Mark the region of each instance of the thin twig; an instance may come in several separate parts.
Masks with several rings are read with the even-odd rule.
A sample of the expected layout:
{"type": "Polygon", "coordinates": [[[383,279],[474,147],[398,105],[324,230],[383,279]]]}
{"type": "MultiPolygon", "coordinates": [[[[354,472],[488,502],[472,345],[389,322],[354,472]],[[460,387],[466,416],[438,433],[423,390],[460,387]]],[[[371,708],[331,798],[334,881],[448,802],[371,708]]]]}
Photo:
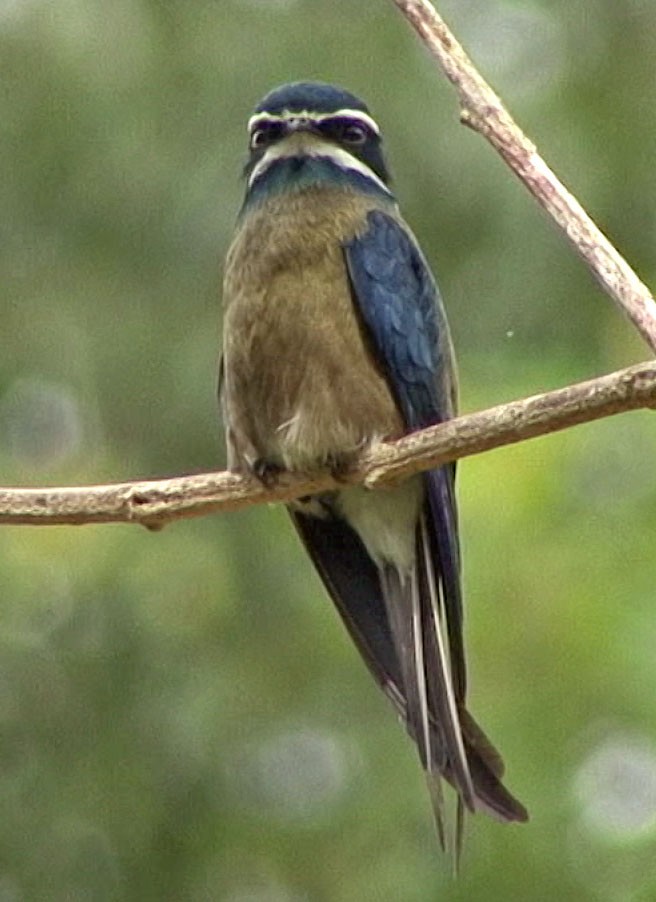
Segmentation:
{"type": "Polygon", "coordinates": [[[133,522],[155,529],[173,520],[240,508],[265,502],[288,502],[298,497],[332,489],[345,483],[363,483],[373,488],[453,460],[625,411],[656,406],[656,361],[650,361],[592,380],[464,416],[406,437],[394,443],[380,444],[363,454],[357,466],[337,483],[331,474],[284,474],[274,488],[266,488],[254,479],[225,472],[203,474],[152,481],[81,487],[51,488],[0,488],[0,524],[44,525],[133,522]]]}
{"type": "Polygon", "coordinates": [[[647,287],[590,218],[573,195],[563,185],[538,153],[535,146],[521,131],[495,93],[475,68],[463,49],[428,0],[392,0],[412,25],[457,91],[461,107],[461,120],[487,139],[564,233],[602,287],[632,321],[650,347],[656,351],[656,302],[647,287]]]}

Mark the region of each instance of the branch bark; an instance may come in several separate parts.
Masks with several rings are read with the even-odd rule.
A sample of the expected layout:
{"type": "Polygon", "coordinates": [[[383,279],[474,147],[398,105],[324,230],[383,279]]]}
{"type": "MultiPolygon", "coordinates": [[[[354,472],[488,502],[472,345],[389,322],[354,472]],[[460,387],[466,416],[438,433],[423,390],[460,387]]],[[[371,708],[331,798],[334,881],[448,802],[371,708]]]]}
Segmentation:
{"type": "MultiPolygon", "coordinates": [[[[379,444],[365,452],[349,474],[337,482],[331,474],[283,474],[275,487],[267,488],[250,477],[227,473],[209,473],[158,480],[79,487],[51,488],[0,488],[0,523],[41,525],[134,522],[156,529],[170,521],[269,502],[287,502],[302,496],[333,489],[345,483],[379,487],[446,462],[637,408],[656,408],[656,360],[595,379],[458,418],[388,444],[379,444]]],[[[521,132],[490,87],[486,84],[428,0],[394,0],[454,85],[461,101],[461,120],[487,138],[565,234],[603,288],[628,315],[652,349],[656,349],[656,304],[650,292],[541,158],[533,145],[521,132]]]]}
{"type": "Polygon", "coordinates": [[[463,49],[428,0],[392,0],[410,23],[456,89],[461,107],[461,121],[486,138],[563,232],[572,246],[584,261],[599,284],[631,320],[652,350],[656,350],[656,302],[647,287],[590,218],[573,195],[563,185],[538,153],[536,147],[521,131],[492,89],[477,71],[463,49]]]}
{"type": "Polygon", "coordinates": [[[408,436],[394,443],[381,443],[363,454],[356,467],[338,482],[327,472],[312,475],[283,474],[275,487],[267,488],[255,479],[226,472],[201,474],[160,480],[82,487],[50,488],[0,488],[0,524],[48,525],[123,522],[139,523],[150,528],[158,528],[170,521],[269,502],[288,502],[296,498],[350,484],[362,483],[371,488],[383,486],[415,473],[464,457],[626,411],[642,408],[656,408],[656,361],[651,361],[598,378],[461,417],[408,436]]]}

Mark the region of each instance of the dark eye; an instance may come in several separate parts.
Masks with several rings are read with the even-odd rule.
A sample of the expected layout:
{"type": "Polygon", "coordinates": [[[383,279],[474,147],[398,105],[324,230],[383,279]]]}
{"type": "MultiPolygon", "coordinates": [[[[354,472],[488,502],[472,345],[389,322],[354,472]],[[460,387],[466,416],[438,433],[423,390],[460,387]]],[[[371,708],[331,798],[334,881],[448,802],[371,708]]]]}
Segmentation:
{"type": "Polygon", "coordinates": [[[259,149],[266,145],[270,139],[269,129],[265,128],[258,128],[251,134],[250,145],[252,149],[259,149]]]}
{"type": "Polygon", "coordinates": [[[250,142],[250,147],[252,150],[264,148],[267,145],[275,141],[282,136],[283,130],[282,124],[274,123],[268,123],[257,128],[251,133],[250,142]]]}
{"type": "Polygon", "coordinates": [[[342,128],[341,135],[341,139],[348,144],[357,145],[361,145],[365,143],[368,137],[368,133],[366,127],[358,124],[347,124],[342,128]]]}

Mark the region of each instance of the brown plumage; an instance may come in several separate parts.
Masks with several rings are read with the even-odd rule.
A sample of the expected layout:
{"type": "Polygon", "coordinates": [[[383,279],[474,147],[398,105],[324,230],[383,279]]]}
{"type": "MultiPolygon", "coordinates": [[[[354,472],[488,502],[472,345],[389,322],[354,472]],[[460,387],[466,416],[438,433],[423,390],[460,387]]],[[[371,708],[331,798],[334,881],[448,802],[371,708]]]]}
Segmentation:
{"type": "Polygon", "coordinates": [[[272,197],[252,212],[239,229],[227,257],[224,285],[224,373],[223,402],[228,412],[228,442],[230,465],[252,466],[254,461],[263,458],[290,468],[302,469],[321,466],[334,456],[341,459],[376,438],[400,436],[404,425],[387,383],[368,346],[350,292],[341,241],[361,231],[373,200],[345,190],[317,188],[314,204],[307,193],[272,197]]]}

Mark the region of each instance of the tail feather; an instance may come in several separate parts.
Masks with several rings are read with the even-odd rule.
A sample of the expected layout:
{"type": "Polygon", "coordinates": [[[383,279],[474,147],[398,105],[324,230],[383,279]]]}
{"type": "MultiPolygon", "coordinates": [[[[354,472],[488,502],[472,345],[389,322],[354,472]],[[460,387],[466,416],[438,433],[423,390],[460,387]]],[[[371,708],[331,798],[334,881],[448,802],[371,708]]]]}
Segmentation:
{"type": "Polygon", "coordinates": [[[400,665],[401,685],[407,729],[416,742],[420,759],[426,774],[440,844],[444,848],[448,845],[445,827],[445,808],[440,779],[444,776],[456,789],[458,796],[453,835],[453,850],[456,869],[462,848],[465,810],[482,810],[503,821],[526,820],[526,810],[500,783],[503,765],[498,752],[465,708],[464,698],[459,698],[452,673],[452,661],[446,610],[441,595],[442,588],[430,542],[426,521],[423,516],[418,527],[416,564],[411,573],[401,573],[389,564],[380,569],[383,594],[393,642],[400,665]]]}
{"type": "Polygon", "coordinates": [[[436,720],[443,732],[446,758],[450,765],[459,794],[468,809],[474,811],[474,793],[459,716],[459,707],[454,680],[450,646],[444,606],[441,601],[439,575],[435,572],[434,561],[430,548],[426,520],[422,515],[418,528],[416,569],[420,588],[423,633],[422,642],[425,648],[426,670],[425,674],[436,720]]]}
{"type": "Polygon", "coordinates": [[[464,658],[459,637],[457,607],[444,605],[441,598],[440,555],[436,553],[429,522],[424,528],[428,536],[428,550],[418,537],[416,571],[402,574],[392,566],[377,567],[353,529],[342,519],[330,516],[322,519],[291,510],[294,521],[352,637],[372,673],[405,722],[410,736],[415,740],[425,769],[440,845],[453,848],[456,864],[461,846],[465,808],[484,812],[503,822],[527,820],[526,809],[502,786],[503,765],[499,753],[465,708],[464,658]],[[445,807],[441,781],[444,777],[460,795],[451,838],[447,843],[445,807]]]}
{"type": "Polygon", "coordinates": [[[443,852],[447,852],[447,832],[444,815],[445,806],[441,775],[440,773],[433,773],[426,771],[425,773],[427,786],[429,794],[435,827],[438,838],[439,844],[443,852]]]}
{"type": "Polygon", "coordinates": [[[425,770],[431,770],[434,757],[432,746],[433,732],[430,725],[428,695],[425,674],[424,648],[421,624],[420,601],[415,574],[402,574],[392,566],[385,566],[381,572],[383,595],[395,650],[400,666],[400,673],[405,699],[405,718],[416,741],[421,762],[425,770]]]}
{"type": "Polygon", "coordinates": [[[461,715],[469,765],[475,789],[475,810],[482,811],[501,822],[526,822],[529,817],[527,810],[507,789],[500,780],[503,765],[499,754],[467,711],[463,709],[461,715]],[[481,737],[485,739],[486,746],[481,745],[481,737]],[[473,726],[473,742],[471,730],[473,726]]]}
{"type": "Polygon", "coordinates": [[[465,708],[461,706],[460,711],[461,727],[471,754],[476,754],[481,758],[488,770],[500,780],[504,776],[505,766],[501,755],[479,725],[465,708]]]}

